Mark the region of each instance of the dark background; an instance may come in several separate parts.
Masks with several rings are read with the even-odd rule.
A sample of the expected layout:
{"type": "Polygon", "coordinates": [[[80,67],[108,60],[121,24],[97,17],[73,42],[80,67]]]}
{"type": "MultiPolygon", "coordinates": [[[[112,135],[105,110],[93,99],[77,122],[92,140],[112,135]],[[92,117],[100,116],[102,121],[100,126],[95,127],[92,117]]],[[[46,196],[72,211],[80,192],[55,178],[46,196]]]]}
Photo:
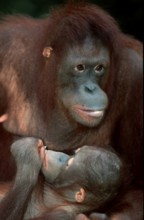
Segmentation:
{"type": "MultiPolygon", "coordinates": [[[[92,3],[96,4],[100,6],[109,12],[118,22],[120,26],[123,31],[124,32],[133,36],[138,39],[142,40],[142,16],[143,0],[89,0],[90,3],[92,3]]],[[[6,14],[14,14],[18,13],[28,15],[30,15],[34,17],[39,17],[44,15],[48,13],[50,8],[51,8],[56,5],[62,4],[66,2],[66,0],[0,0],[0,16],[2,16],[6,14]]]]}

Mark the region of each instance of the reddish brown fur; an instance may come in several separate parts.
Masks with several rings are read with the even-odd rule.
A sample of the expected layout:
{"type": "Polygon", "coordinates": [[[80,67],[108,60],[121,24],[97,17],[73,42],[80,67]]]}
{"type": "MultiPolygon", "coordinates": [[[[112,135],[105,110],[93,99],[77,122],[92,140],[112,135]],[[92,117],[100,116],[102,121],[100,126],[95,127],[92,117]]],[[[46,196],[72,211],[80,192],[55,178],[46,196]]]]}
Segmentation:
{"type": "MultiPolygon", "coordinates": [[[[142,76],[140,73],[142,68],[141,51],[141,43],[127,36],[122,33],[113,19],[104,11],[93,5],[71,5],[55,11],[47,18],[40,20],[16,16],[7,18],[3,21],[0,27],[0,66],[1,70],[0,77],[0,83],[6,87],[8,93],[9,103],[9,120],[4,124],[5,128],[2,132],[0,146],[0,154],[3,158],[0,161],[2,169],[1,177],[7,179],[11,176],[12,170],[7,168],[11,162],[7,150],[10,141],[12,137],[9,138],[5,136],[7,131],[20,135],[36,136],[44,139],[50,148],[58,150],[68,150],[87,145],[98,145],[104,147],[110,145],[123,157],[125,158],[132,167],[132,172],[134,177],[129,188],[140,188],[142,181],[142,76]],[[84,127],[70,123],[64,118],[58,110],[55,110],[56,102],[55,98],[56,74],[63,54],[71,45],[80,44],[90,31],[94,37],[97,36],[108,46],[111,54],[111,70],[104,89],[108,95],[110,103],[105,119],[99,127],[95,128],[90,128],[84,127]],[[49,61],[41,55],[45,46],[49,46],[53,48],[49,61]],[[16,87],[13,89],[10,83],[12,79],[16,79],[15,83],[16,87]],[[11,70],[11,64],[13,65],[14,71],[11,70]],[[6,171],[3,170],[4,165],[6,171]]],[[[135,205],[132,211],[129,207],[128,212],[131,219],[137,220],[141,220],[137,213],[137,205],[135,205]]],[[[128,195],[128,199],[119,201],[121,209],[119,212],[123,212],[126,201],[131,202],[128,195]]],[[[138,192],[137,204],[141,204],[138,192]]],[[[0,101],[5,101],[0,96],[0,101]]],[[[137,193],[134,193],[136,201],[137,193]]]]}

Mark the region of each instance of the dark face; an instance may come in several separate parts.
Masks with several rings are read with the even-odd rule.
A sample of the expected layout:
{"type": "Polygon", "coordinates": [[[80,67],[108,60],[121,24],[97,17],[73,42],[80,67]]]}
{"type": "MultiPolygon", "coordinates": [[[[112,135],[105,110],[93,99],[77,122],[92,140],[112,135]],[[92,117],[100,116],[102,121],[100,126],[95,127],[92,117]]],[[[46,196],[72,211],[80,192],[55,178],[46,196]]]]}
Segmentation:
{"type": "Polygon", "coordinates": [[[99,153],[95,148],[85,146],[75,151],[75,154],[72,156],[70,156],[64,153],[45,149],[44,152],[43,156],[41,156],[43,159],[43,164],[42,171],[46,179],[49,183],[53,183],[56,180],[57,176],[59,181],[59,177],[63,179],[63,176],[65,176],[64,179],[68,174],[68,176],[72,174],[74,171],[75,175],[75,176],[80,175],[85,172],[85,162],[89,156],[92,160],[91,156],[95,155],[93,156],[96,158],[99,153]]]}
{"type": "MultiPolygon", "coordinates": [[[[80,172],[78,171],[82,168],[82,164],[87,156],[87,155],[93,153],[89,149],[85,155],[85,151],[82,151],[83,148],[81,148],[81,151],[76,151],[75,155],[72,156],[72,157],[64,153],[50,150],[44,150],[44,156],[40,156],[43,158],[43,166],[42,171],[47,181],[50,183],[54,182],[54,180],[58,177],[60,173],[65,172],[72,166],[76,167],[77,171],[80,172]],[[74,159],[75,157],[75,163],[73,163],[74,159]]],[[[43,154],[41,153],[40,153],[41,155],[43,154]]]]}
{"type": "Polygon", "coordinates": [[[102,86],[105,77],[108,73],[109,59],[109,53],[107,48],[98,40],[95,42],[91,41],[93,40],[89,38],[85,40],[84,45],[78,45],[70,49],[64,58],[59,73],[59,80],[58,88],[59,102],[72,118],[77,122],[83,125],[91,127],[96,126],[100,123],[104,116],[106,109],[108,105],[108,99],[106,93],[103,91],[102,86]]]}
{"type": "MultiPolygon", "coordinates": [[[[74,167],[74,170],[75,168],[77,173],[79,173],[81,169],[82,171],[83,165],[83,164],[88,155],[93,155],[93,151],[91,149],[84,147],[78,151],[77,150],[73,156],[70,156],[64,153],[45,149],[44,151],[44,156],[40,156],[43,158],[43,166],[42,171],[47,181],[50,183],[54,182],[57,177],[62,173],[66,173],[69,172],[69,168],[74,167]]],[[[39,153],[42,155],[43,153],[39,153]]],[[[40,150],[43,151],[43,150],[44,149],[40,150]]]]}

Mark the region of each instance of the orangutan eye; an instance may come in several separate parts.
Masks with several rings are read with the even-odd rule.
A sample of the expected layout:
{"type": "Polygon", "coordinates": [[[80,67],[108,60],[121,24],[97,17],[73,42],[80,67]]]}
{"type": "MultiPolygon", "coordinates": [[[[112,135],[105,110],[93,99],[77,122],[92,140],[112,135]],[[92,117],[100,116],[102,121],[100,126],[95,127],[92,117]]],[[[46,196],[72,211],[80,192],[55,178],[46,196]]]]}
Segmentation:
{"type": "Polygon", "coordinates": [[[85,68],[85,65],[83,64],[78,64],[74,69],[76,70],[74,71],[80,72],[84,72],[85,68]]]}
{"type": "Polygon", "coordinates": [[[74,158],[73,156],[72,158],[70,158],[67,162],[66,169],[67,169],[73,164],[74,158]]]}
{"type": "Polygon", "coordinates": [[[96,65],[94,69],[96,73],[100,76],[104,74],[104,70],[105,70],[104,66],[101,64],[97,64],[99,65],[96,65]]]}

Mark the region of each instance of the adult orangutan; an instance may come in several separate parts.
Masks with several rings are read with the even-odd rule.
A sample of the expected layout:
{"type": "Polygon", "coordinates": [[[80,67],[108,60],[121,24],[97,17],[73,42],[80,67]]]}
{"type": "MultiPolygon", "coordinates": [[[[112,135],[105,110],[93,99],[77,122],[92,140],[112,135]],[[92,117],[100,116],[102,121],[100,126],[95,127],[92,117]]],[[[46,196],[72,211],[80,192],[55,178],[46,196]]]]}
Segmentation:
{"type": "Polygon", "coordinates": [[[107,208],[105,212],[110,219],[125,220],[129,219],[138,220],[142,219],[142,154],[142,60],[141,56],[142,52],[142,47],[140,42],[122,33],[113,18],[100,8],[94,5],[81,3],[79,4],[71,4],[51,12],[48,18],[40,19],[36,19],[19,16],[12,16],[4,18],[0,26],[0,94],[0,109],[1,115],[0,122],[2,122],[0,130],[1,134],[0,153],[1,158],[0,163],[1,170],[0,175],[2,180],[8,180],[14,175],[15,169],[15,165],[9,153],[9,147],[15,135],[24,136],[31,136],[41,138],[52,150],[65,151],[69,152],[84,145],[106,147],[111,146],[127,163],[128,170],[125,175],[128,179],[126,192],[114,202],[112,206],[107,208]]]}

